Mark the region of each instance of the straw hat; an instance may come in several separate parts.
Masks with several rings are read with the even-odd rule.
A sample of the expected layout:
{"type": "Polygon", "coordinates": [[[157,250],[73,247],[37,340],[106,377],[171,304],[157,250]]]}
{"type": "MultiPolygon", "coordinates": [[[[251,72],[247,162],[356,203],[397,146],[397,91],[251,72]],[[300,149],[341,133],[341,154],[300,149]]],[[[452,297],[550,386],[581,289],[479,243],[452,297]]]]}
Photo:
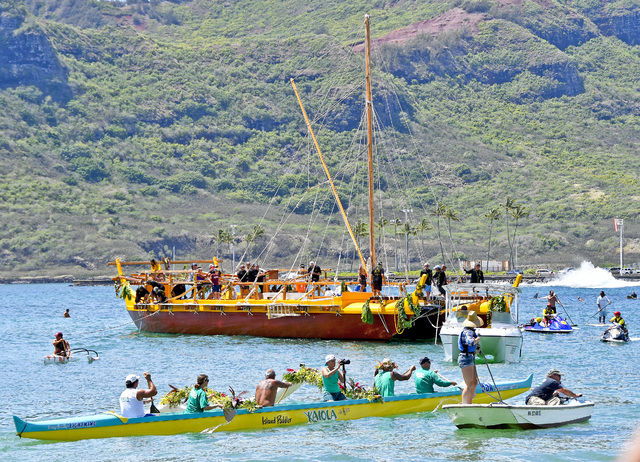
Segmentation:
{"type": "Polygon", "coordinates": [[[483,320],[477,316],[476,312],[471,312],[462,324],[463,327],[475,328],[483,326],[484,324],[483,320]]]}

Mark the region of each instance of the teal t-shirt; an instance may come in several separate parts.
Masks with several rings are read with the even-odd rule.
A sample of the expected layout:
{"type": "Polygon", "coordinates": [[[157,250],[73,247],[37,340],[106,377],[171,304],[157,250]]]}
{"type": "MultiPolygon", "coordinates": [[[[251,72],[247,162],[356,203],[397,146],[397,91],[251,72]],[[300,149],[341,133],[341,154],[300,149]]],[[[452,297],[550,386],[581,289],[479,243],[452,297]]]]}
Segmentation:
{"type": "Polygon", "coordinates": [[[322,375],[323,386],[326,392],[331,393],[338,393],[341,391],[338,383],[339,377],[339,372],[336,372],[331,376],[327,378],[322,375]]]}
{"type": "Polygon", "coordinates": [[[422,368],[416,371],[414,379],[415,383],[416,391],[417,394],[433,393],[435,392],[433,386],[435,384],[442,387],[447,387],[453,384],[452,383],[441,379],[438,374],[433,371],[422,368]]]}
{"type": "Polygon", "coordinates": [[[377,390],[378,390],[382,397],[390,397],[394,396],[394,382],[391,371],[386,371],[378,374],[375,378],[375,386],[377,390]]]}
{"type": "Polygon", "coordinates": [[[186,408],[186,413],[191,413],[204,412],[204,408],[209,405],[206,393],[203,389],[199,389],[193,388],[190,392],[186,408]]]}

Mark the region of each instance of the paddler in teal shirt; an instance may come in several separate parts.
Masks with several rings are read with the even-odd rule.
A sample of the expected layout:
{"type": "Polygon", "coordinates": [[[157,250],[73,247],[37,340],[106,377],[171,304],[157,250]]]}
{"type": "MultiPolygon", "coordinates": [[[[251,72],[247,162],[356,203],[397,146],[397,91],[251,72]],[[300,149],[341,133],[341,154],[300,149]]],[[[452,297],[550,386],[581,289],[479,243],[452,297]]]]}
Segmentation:
{"type": "Polygon", "coordinates": [[[330,354],[325,357],[325,366],[321,369],[324,393],[323,398],[324,401],[337,401],[346,400],[346,396],[341,391],[339,382],[344,383],[344,377],[343,373],[340,369],[344,362],[342,359],[337,365],[335,355],[330,354]]]}
{"type": "Polygon", "coordinates": [[[446,381],[435,371],[430,370],[431,363],[429,357],[423,357],[420,361],[421,368],[416,370],[415,379],[416,394],[435,393],[433,385],[437,385],[441,387],[447,387],[458,384],[454,381],[446,381]]]}
{"type": "Polygon", "coordinates": [[[409,379],[416,368],[412,365],[408,371],[403,374],[393,371],[398,366],[388,358],[385,358],[379,366],[377,367],[374,375],[375,379],[375,387],[382,397],[390,397],[394,396],[395,381],[405,381],[409,379]]]}

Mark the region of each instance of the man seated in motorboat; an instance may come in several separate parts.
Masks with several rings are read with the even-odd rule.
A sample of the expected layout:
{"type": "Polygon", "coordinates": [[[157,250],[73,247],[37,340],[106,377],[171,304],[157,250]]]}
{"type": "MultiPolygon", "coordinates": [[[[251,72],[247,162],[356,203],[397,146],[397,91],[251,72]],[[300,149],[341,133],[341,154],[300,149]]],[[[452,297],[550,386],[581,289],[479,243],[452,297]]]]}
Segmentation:
{"type": "Polygon", "coordinates": [[[454,381],[447,381],[439,375],[437,370],[430,370],[431,362],[428,357],[423,357],[420,361],[420,366],[422,367],[416,369],[414,381],[415,381],[416,393],[421,394],[430,393],[434,393],[434,384],[443,387],[455,386],[458,383],[454,381]]]}
{"type": "Polygon", "coordinates": [[[577,398],[583,396],[581,393],[576,394],[562,385],[561,380],[561,374],[559,370],[555,369],[551,369],[548,373],[546,379],[539,385],[533,388],[525,400],[526,405],[560,405],[560,399],[557,395],[561,393],[572,398],[577,398]]]}
{"type": "Polygon", "coordinates": [[[69,357],[70,353],[70,348],[69,344],[63,337],[63,332],[57,332],[53,341],[54,349],[54,355],[65,357],[69,357]]]}
{"type": "Polygon", "coordinates": [[[621,312],[620,311],[616,311],[615,313],[614,311],[614,317],[609,320],[609,322],[613,323],[616,327],[620,327],[623,331],[624,333],[628,333],[628,332],[625,321],[621,316],[621,312]]]}
{"type": "Polygon", "coordinates": [[[405,381],[409,379],[416,368],[413,364],[403,375],[393,370],[398,367],[395,363],[388,358],[385,358],[377,367],[373,377],[375,377],[374,384],[376,388],[382,397],[394,397],[395,387],[394,381],[405,381]]]}
{"type": "Polygon", "coordinates": [[[119,399],[121,412],[120,413],[122,417],[129,418],[144,417],[145,414],[143,402],[144,398],[150,398],[156,395],[157,391],[155,385],[152,380],[149,372],[144,372],[143,375],[147,381],[148,389],[138,389],[139,377],[134,374],[129,374],[125,380],[125,389],[121,394],[119,399]]]}
{"type": "Polygon", "coordinates": [[[278,388],[287,388],[291,386],[291,382],[284,382],[275,379],[276,375],[275,371],[272,369],[268,369],[265,374],[265,379],[258,383],[255,394],[255,399],[257,404],[265,407],[274,405],[278,388]]]}

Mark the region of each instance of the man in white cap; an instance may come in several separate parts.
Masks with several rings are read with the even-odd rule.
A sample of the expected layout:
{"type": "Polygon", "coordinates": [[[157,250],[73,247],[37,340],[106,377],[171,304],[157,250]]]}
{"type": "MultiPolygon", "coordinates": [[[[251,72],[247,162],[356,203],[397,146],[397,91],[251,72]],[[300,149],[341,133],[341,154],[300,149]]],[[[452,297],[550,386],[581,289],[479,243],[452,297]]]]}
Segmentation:
{"type": "Polygon", "coordinates": [[[557,394],[561,393],[572,398],[577,398],[583,396],[580,392],[577,394],[566,388],[561,383],[561,372],[556,369],[551,369],[548,373],[546,378],[541,384],[533,388],[525,400],[525,404],[530,405],[560,405],[560,400],[557,394]]]}
{"type": "Polygon", "coordinates": [[[144,372],[143,375],[147,382],[149,389],[137,389],[139,378],[136,374],[129,374],[125,380],[126,389],[120,394],[120,400],[121,416],[128,418],[144,417],[145,413],[143,405],[143,399],[154,397],[157,393],[156,387],[152,380],[149,372],[144,372]]]}
{"type": "Polygon", "coordinates": [[[330,354],[325,357],[325,366],[321,369],[324,393],[323,397],[324,401],[336,401],[345,400],[346,396],[341,391],[339,382],[344,383],[344,376],[340,368],[344,363],[344,360],[336,361],[336,356],[330,354]]]}

